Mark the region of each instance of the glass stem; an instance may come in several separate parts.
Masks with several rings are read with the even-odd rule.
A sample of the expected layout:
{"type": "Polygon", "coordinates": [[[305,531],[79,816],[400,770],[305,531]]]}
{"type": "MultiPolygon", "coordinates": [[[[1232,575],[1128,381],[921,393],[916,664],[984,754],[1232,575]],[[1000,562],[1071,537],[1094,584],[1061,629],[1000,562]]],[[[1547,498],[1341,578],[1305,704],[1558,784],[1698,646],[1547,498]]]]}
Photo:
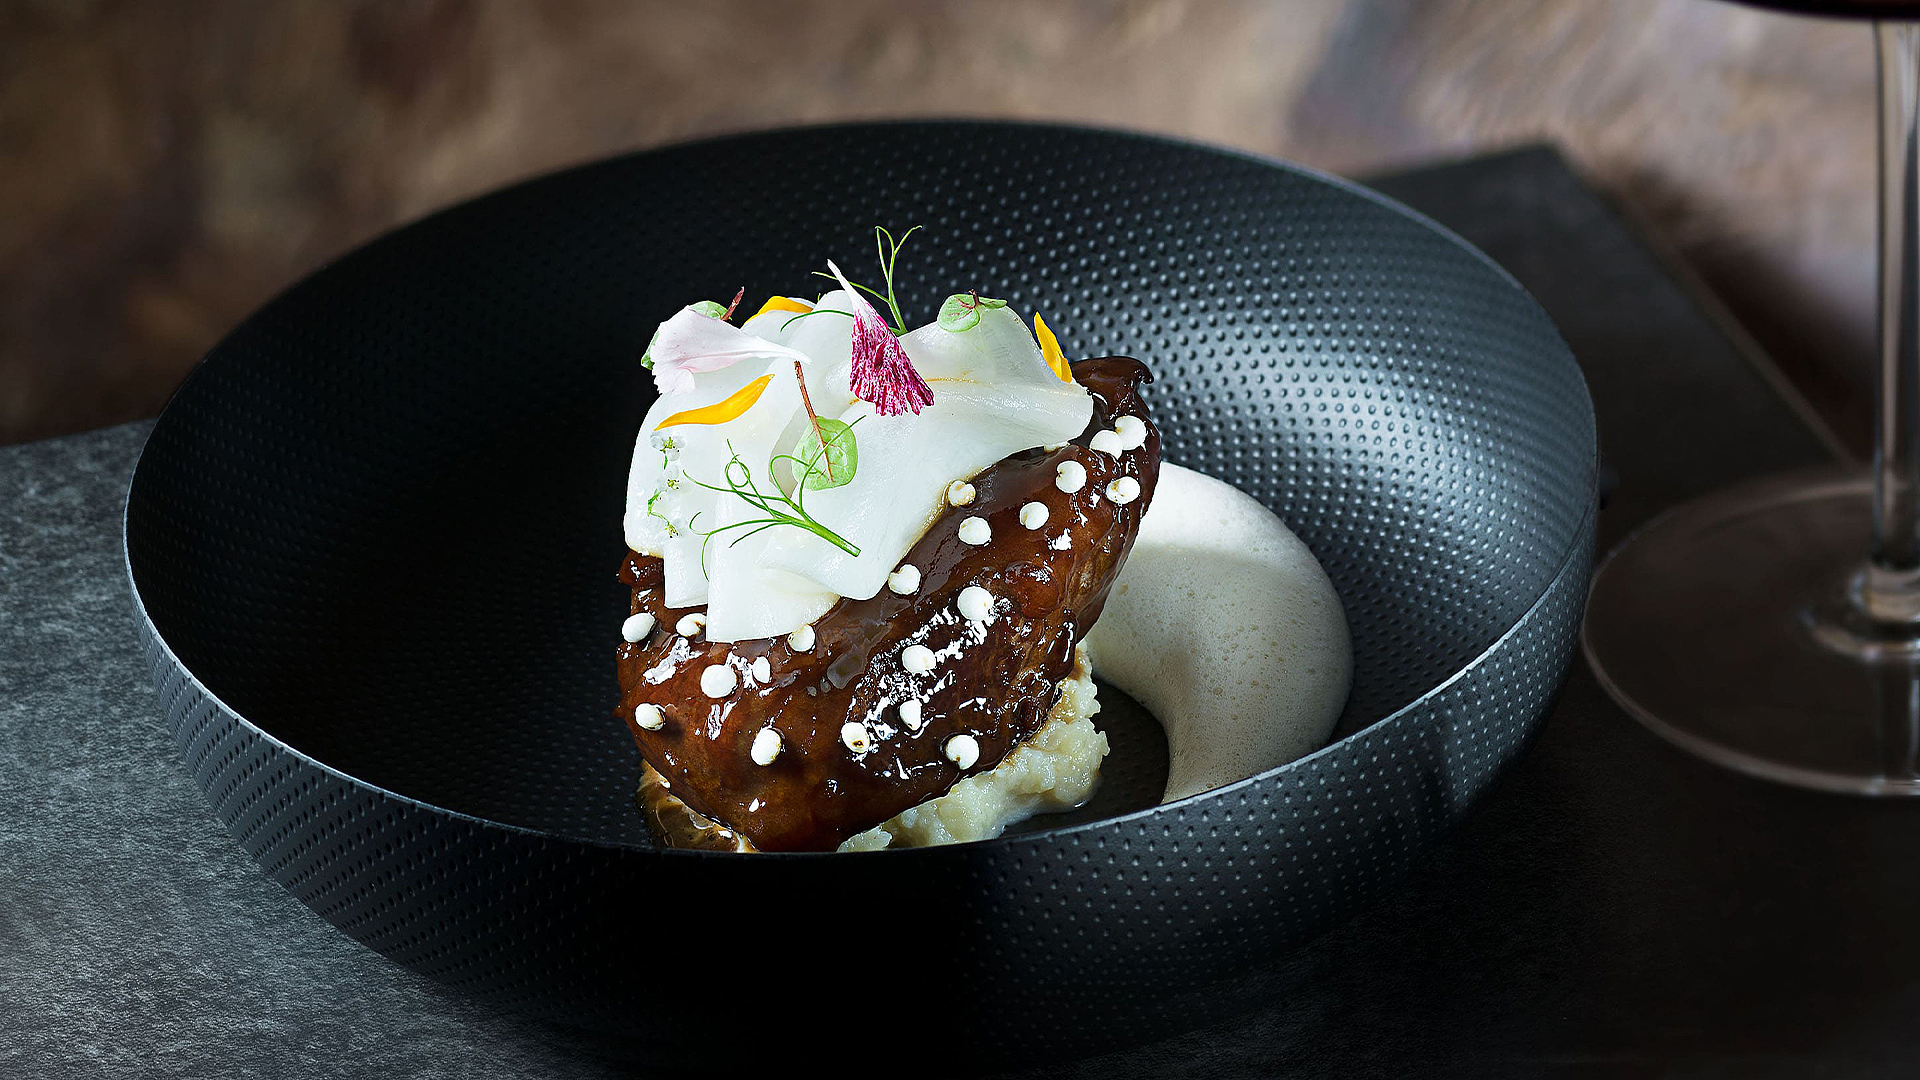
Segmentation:
{"type": "Polygon", "coordinates": [[[1877,22],[1879,102],[1879,328],[1880,373],[1875,416],[1873,546],[1870,565],[1855,594],[1866,614],[1877,622],[1920,628],[1920,293],[1916,293],[1920,263],[1920,170],[1920,28],[1920,24],[1877,22]]]}

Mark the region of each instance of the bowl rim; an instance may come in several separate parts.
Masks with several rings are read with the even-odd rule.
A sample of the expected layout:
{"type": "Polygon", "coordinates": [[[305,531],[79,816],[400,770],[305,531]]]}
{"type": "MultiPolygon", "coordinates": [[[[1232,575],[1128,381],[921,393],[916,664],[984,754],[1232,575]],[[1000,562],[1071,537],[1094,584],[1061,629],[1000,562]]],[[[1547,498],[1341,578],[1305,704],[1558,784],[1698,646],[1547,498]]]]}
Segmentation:
{"type": "Polygon", "coordinates": [[[1506,268],[1449,228],[1417,210],[1357,182],[1281,158],[1192,138],[1117,126],[967,117],[931,117],[846,121],[751,128],[678,140],[544,170],[465,197],[424,215],[397,224],[328,259],[291,282],[228,330],[193,366],[159,412],[130,473],[121,509],[121,556],[140,631],[193,690],[260,739],[307,766],[364,791],[461,824],[638,857],[684,859],[737,859],[736,853],[646,846],[527,827],[442,806],[371,783],[297,749],[229,705],[180,659],[152,619],[134,574],[127,520],[150,443],[183,392],[199,378],[209,358],[231,337],[262,318],[285,298],[344,259],[396,233],[509,192],[567,175],[659,153],[768,137],[923,127],[987,130],[1008,128],[1124,138],[1232,158],[1303,176],[1378,205],[1436,233],[1495,273],[1545,319],[1576,382],[1595,445],[1584,462],[1584,511],[1541,590],[1499,634],[1445,678],[1387,714],[1296,759],[1219,787],[1115,816],[962,843],[849,852],[760,852],[755,861],[811,860],[827,857],[939,858],[943,853],[1036,844],[1136,822],[1175,807],[1190,807],[1309,766],[1365,734],[1403,719],[1431,698],[1473,673],[1531,620],[1567,572],[1598,519],[1598,457],[1597,418],[1584,372],[1540,303],[1506,268]]]}

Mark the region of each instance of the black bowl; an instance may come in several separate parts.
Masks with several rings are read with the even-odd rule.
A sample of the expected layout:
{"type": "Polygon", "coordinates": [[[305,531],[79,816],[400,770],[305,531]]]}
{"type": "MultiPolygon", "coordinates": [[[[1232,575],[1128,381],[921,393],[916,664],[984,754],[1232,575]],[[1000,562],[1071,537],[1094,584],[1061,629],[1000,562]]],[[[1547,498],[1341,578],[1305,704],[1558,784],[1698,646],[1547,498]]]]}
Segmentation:
{"type": "Polygon", "coordinates": [[[1595,503],[1595,425],[1580,372],[1544,314],[1509,276],[1451,234],[1362,188],[1268,161],[1155,138],[1039,125],[916,123],[781,131],[666,148],[559,173],[456,207],[374,242],[300,283],[234,331],[185,382],[156,425],[133,479],[125,520],[128,563],[157,692],[187,764],[223,820],[272,877],[337,927],[396,961],[485,999],[631,1040],[644,1053],[711,1064],[814,1047],[827,1054],[917,1053],[916,1063],[1083,1053],[1167,1033],[1257,1003],[1288,950],[1377,893],[1482,793],[1540,720],[1565,674],[1589,571],[1595,503]],[[1080,819],[981,844],[857,855],[731,856],[655,850],[632,805],[638,757],[613,709],[624,469],[652,389],[635,360],[654,323],[694,298],[813,292],[812,267],[863,263],[874,224],[924,224],[901,262],[909,314],[925,320],[944,293],[976,286],[1049,316],[1070,355],[1130,354],[1147,360],[1167,457],[1227,479],[1265,501],[1312,546],[1345,600],[1355,643],[1355,689],[1334,743],[1306,759],[1202,796],[1154,807],[1162,751],[1106,692],[1120,741],[1103,801],[1080,819]]]}

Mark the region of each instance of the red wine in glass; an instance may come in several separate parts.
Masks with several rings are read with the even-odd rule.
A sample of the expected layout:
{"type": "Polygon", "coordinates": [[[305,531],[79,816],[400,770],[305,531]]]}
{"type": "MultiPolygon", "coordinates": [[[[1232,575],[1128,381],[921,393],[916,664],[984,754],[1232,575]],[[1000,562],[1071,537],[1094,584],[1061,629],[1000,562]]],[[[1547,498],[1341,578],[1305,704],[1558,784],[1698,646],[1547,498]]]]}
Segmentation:
{"type": "Polygon", "coordinates": [[[1609,554],[1594,576],[1583,633],[1583,647],[1601,682],[1626,709],[1657,733],[1704,758],[1765,778],[1807,787],[1876,795],[1920,795],[1920,21],[1920,0],[1740,0],[1754,6],[1808,14],[1876,19],[1879,93],[1879,376],[1875,408],[1875,455],[1868,475],[1803,475],[1768,478],[1705,496],[1654,519],[1609,554]]]}

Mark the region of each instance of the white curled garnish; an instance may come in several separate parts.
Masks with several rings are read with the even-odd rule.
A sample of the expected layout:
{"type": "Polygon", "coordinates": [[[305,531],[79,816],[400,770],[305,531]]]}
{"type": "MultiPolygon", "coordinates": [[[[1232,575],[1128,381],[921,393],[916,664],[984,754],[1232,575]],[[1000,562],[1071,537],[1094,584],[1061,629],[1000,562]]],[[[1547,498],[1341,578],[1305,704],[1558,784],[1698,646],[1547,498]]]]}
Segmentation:
{"type": "Polygon", "coordinates": [[[1133,501],[1140,495],[1140,484],[1131,476],[1122,476],[1110,482],[1105,488],[1106,498],[1117,505],[1123,505],[1133,501]]]}
{"type": "Polygon", "coordinates": [[[913,644],[906,647],[901,653],[901,662],[904,669],[912,674],[928,674],[934,669],[936,658],[931,649],[922,644],[913,644]]]}
{"type": "Polygon", "coordinates": [[[1120,438],[1122,450],[1129,451],[1143,446],[1147,438],[1147,425],[1137,416],[1126,415],[1115,419],[1114,430],[1120,438]]]}
{"type": "Polygon", "coordinates": [[[956,600],[956,608],[962,616],[972,622],[983,623],[991,621],[994,598],[989,591],[975,584],[962,589],[956,600]]]}
{"type": "Polygon", "coordinates": [[[675,629],[678,634],[684,637],[691,638],[697,636],[704,628],[706,624],[705,615],[695,612],[683,616],[677,621],[675,629]]]}
{"type": "Polygon", "coordinates": [[[983,546],[991,540],[991,530],[985,519],[975,516],[969,516],[960,523],[957,532],[958,538],[964,543],[974,546],[983,546]]]}
{"type": "Polygon", "coordinates": [[[1089,448],[1094,451],[1104,453],[1117,458],[1123,453],[1123,438],[1114,430],[1103,430],[1095,434],[1089,441],[1089,448]]]}
{"type": "Polygon", "coordinates": [[[635,708],[635,723],[642,729],[652,731],[660,730],[664,725],[664,714],[662,709],[656,705],[648,703],[642,703],[635,708]]]}
{"type": "Polygon", "coordinates": [[[970,769],[978,762],[980,755],[980,748],[976,739],[971,735],[963,733],[950,737],[944,745],[943,752],[947,759],[963,771],[970,769]]]}
{"type": "Polygon", "coordinates": [[[862,754],[873,748],[874,742],[870,731],[865,723],[857,721],[851,721],[843,724],[840,733],[841,742],[851,751],[857,755],[862,754]]]}
{"type": "Polygon", "coordinates": [[[922,704],[918,699],[909,699],[900,703],[898,707],[898,713],[902,722],[909,731],[917,732],[923,727],[922,704]]]}
{"type": "Polygon", "coordinates": [[[1075,460],[1062,461],[1057,467],[1055,486],[1061,491],[1069,494],[1079,492],[1087,483],[1087,471],[1081,463],[1075,460]]]}
{"type": "Polygon", "coordinates": [[[976,499],[976,488],[970,483],[963,480],[955,480],[950,483],[946,492],[946,498],[948,503],[953,506],[963,506],[971,504],[976,499]]]}
{"type": "Polygon", "coordinates": [[[752,674],[756,682],[763,684],[769,683],[771,679],[771,669],[770,662],[767,657],[761,656],[755,658],[750,666],[752,674]]]}
{"type": "Polygon", "coordinates": [[[752,760],[759,766],[770,766],[779,756],[783,748],[783,741],[778,731],[769,726],[757,732],[752,743],[750,752],[752,760]]]}
{"type": "Polygon", "coordinates": [[[630,615],[623,623],[621,630],[623,639],[630,643],[638,643],[650,635],[655,626],[655,617],[645,611],[630,615]]]}
{"type": "Polygon", "coordinates": [[[738,684],[738,676],[731,667],[723,663],[709,666],[702,671],[700,678],[701,689],[708,697],[717,699],[726,697],[736,689],[738,684]]]}
{"type": "Polygon", "coordinates": [[[911,595],[919,589],[921,581],[921,573],[918,568],[910,564],[903,564],[888,575],[887,582],[889,590],[899,595],[911,595]]]}
{"type": "Polygon", "coordinates": [[[1045,504],[1035,501],[1024,504],[1019,511],[1019,523],[1028,530],[1037,530],[1044,526],[1049,516],[1049,511],[1045,504]]]}
{"type": "Polygon", "coordinates": [[[806,624],[788,634],[787,641],[791,649],[798,652],[810,652],[814,646],[816,641],[816,634],[811,624],[806,624]]]}

